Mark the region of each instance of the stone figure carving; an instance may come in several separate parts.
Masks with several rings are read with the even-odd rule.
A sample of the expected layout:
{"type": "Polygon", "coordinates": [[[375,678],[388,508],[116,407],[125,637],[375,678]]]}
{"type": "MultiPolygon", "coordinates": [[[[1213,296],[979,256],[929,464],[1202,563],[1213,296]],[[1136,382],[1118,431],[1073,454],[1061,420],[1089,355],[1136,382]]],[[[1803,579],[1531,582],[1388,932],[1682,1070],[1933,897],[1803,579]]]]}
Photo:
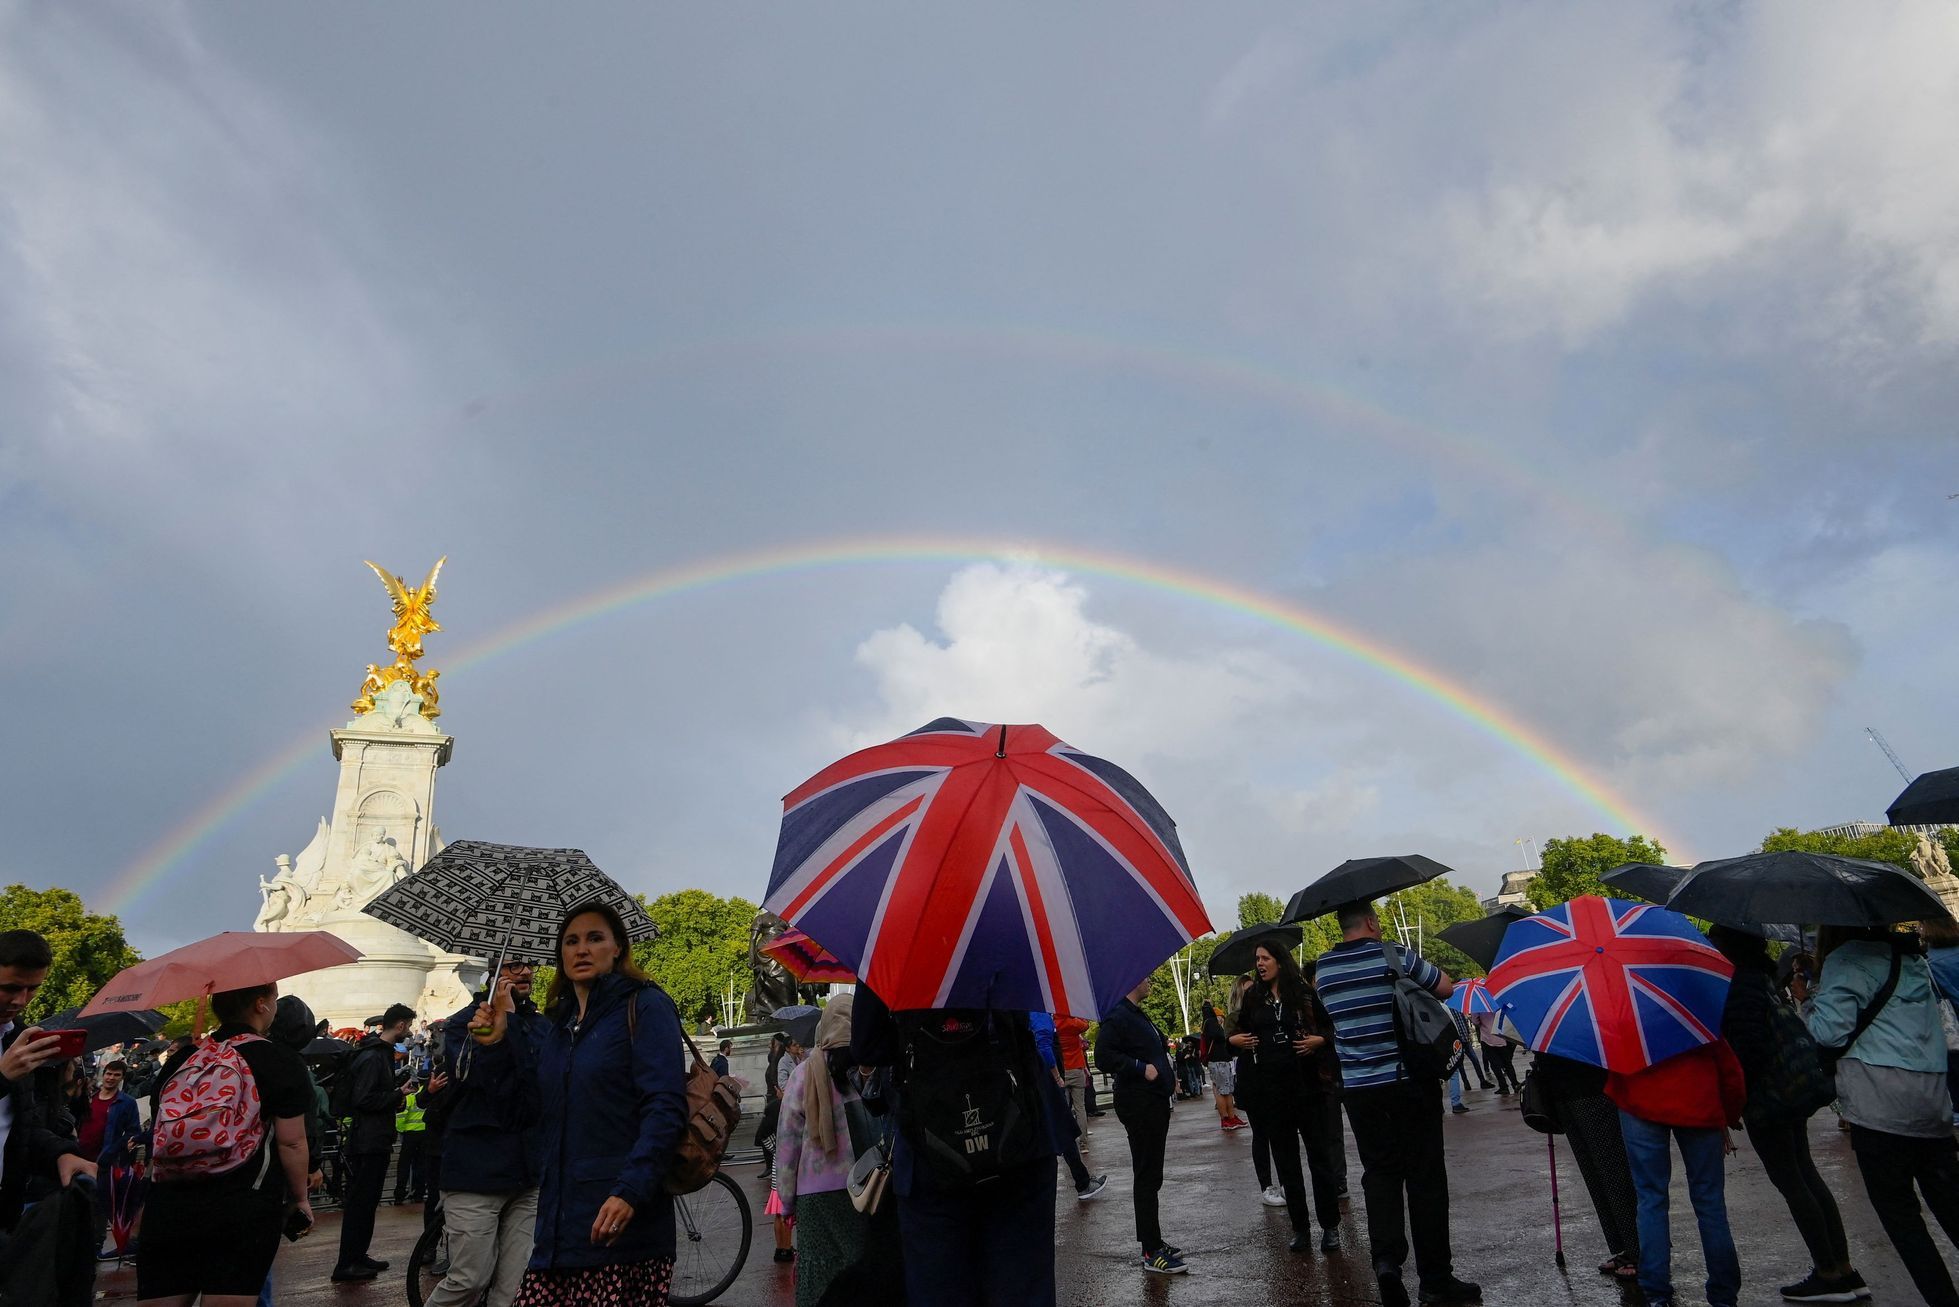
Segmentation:
{"type": "Polygon", "coordinates": [[[803,990],[792,974],[778,961],[762,952],[762,948],[787,929],[787,922],[763,909],[757,915],[751,927],[748,956],[752,980],[745,1004],[745,1019],[750,1022],[766,1020],[779,1008],[804,1002],[803,990]]]}
{"type": "Polygon", "coordinates": [[[346,909],[358,908],[410,873],[408,863],[387,831],[381,829],[370,842],[358,851],[348,869],[346,878],[337,891],[335,901],[337,906],[346,909]]]}
{"type": "Polygon", "coordinates": [[[443,630],[430,611],[436,596],[436,580],[447,556],[440,558],[420,587],[411,587],[404,577],[392,575],[369,560],[366,564],[381,580],[391,596],[394,620],[387,637],[388,648],[397,656],[393,664],[385,667],[370,663],[358,696],[351,706],[362,715],[373,710],[375,696],[392,683],[404,681],[419,698],[418,711],[431,721],[440,715],[435,681],[440,672],[434,670],[420,671],[414,663],[424,655],[422,636],[443,630]]]}
{"type": "Polygon", "coordinates": [[[1950,860],[1941,842],[1933,839],[1923,831],[1915,834],[1915,847],[1909,858],[1913,867],[1923,879],[1928,881],[1940,876],[1949,876],[1953,874],[1950,860]]]}
{"type": "Polygon", "coordinates": [[[262,905],[252,929],[262,932],[276,932],[291,929],[296,925],[307,903],[308,892],[295,875],[291,858],[281,853],[275,860],[277,871],[273,879],[259,878],[262,905]]]}

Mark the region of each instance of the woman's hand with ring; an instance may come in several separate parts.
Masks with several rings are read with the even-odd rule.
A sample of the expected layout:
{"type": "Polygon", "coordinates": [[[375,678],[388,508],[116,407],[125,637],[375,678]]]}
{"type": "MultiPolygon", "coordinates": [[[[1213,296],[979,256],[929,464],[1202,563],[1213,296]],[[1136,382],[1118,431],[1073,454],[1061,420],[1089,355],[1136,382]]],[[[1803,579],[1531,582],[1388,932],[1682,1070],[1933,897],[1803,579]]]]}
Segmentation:
{"type": "Polygon", "coordinates": [[[592,1243],[599,1246],[608,1246],[617,1240],[634,1215],[634,1207],[624,1199],[614,1196],[608,1198],[599,1210],[592,1227],[591,1236],[592,1243]]]}

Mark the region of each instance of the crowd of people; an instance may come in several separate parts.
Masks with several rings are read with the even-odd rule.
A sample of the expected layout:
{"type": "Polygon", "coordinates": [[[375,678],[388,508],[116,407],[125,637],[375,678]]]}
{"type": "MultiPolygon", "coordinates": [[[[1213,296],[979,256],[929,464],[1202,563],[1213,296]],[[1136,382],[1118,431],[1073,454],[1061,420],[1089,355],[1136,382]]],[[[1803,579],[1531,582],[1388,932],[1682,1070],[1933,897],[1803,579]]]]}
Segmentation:
{"type": "MultiPolygon", "coordinates": [[[[1340,942],[1304,964],[1278,935],[1260,941],[1222,1010],[1206,1005],[1199,1031],[1166,1033],[1145,1011],[1146,980],[1093,1024],[1072,1016],[991,1011],[890,1011],[870,989],[832,996],[810,1032],[777,1040],[766,1075],[763,1122],[777,1261],[794,1262],[796,1303],[1052,1304],[1059,1172],[1065,1167],[1079,1203],[1101,1197],[1108,1181],[1085,1161],[1098,1071],[1129,1149],[1137,1266],[1149,1276],[1194,1269],[1164,1228],[1160,1200],[1173,1106],[1195,1064],[1209,1077],[1222,1131],[1250,1130],[1247,1201],[1285,1210],[1293,1255],[1366,1256],[1384,1305],[1479,1303],[1480,1286],[1459,1276],[1452,1227],[1443,1084],[1472,1073],[1521,1103],[1523,1123],[1565,1135],[1609,1254],[1598,1268],[1655,1307],[1674,1302],[1667,1207],[1672,1153],[1679,1152],[1704,1255],[1711,1307],[1738,1304],[1744,1280],[1725,1205],[1726,1158],[1744,1129],[1811,1265],[1778,1293],[1791,1302],[1852,1302],[1868,1296],[1834,1195],[1811,1157],[1809,1119],[1834,1103],[1876,1217],[1925,1303],[1959,1307],[1959,1296],[1922,1212],[1959,1238],[1959,1014],[1946,997],[1959,977],[1959,924],[1928,921],[1920,933],[1829,928],[1778,963],[1759,934],[1716,926],[1709,939],[1734,965],[1720,1032],[1708,1043],[1629,1075],[1538,1052],[1518,1082],[1515,1029],[1490,1012],[1462,1025],[1462,1058],[1447,1077],[1416,1073],[1394,1015],[1398,980],[1446,1000],[1457,982],[1419,952],[1386,939],[1371,904],[1339,908],[1340,942]],[[1347,1136],[1358,1156],[1365,1237],[1348,1230],[1347,1136]]],[[[141,1157],[149,1166],[136,1273],[142,1303],[270,1302],[279,1244],[310,1229],[330,1132],[337,1131],[342,1209],[334,1281],[365,1281],[386,1268],[369,1247],[390,1168],[397,1203],[439,1198],[449,1235],[447,1273],[428,1298],[435,1305],[662,1304],[673,1276],[677,1230],[668,1180],[689,1125],[688,1062],[675,1003],[635,967],[618,913],[597,903],[570,912],[559,927],[559,969],[540,999],[529,963],[507,962],[476,1000],[435,1027],[394,1006],[320,1078],[305,1053],[323,1031],[302,1002],[268,985],[215,993],[208,1036],[91,1065],[22,1020],[53,960],[46,941],[29,931],[0,931],[0,1232],[11,1237],[0,1259],[18,1273],[24,1249],[68,1248],[50,1232],[87,1222],[89,1263],[104,1240],[103,1178],[141,1157]],[[215,1095],[239,1110],[198,1115],[215,1095]]],[[[46,1257],[47,1284],[83,1272],[46,1257]]],[[[712,1070],[728,1074],[733,1045],[721,1043],[712,1070]]]]}

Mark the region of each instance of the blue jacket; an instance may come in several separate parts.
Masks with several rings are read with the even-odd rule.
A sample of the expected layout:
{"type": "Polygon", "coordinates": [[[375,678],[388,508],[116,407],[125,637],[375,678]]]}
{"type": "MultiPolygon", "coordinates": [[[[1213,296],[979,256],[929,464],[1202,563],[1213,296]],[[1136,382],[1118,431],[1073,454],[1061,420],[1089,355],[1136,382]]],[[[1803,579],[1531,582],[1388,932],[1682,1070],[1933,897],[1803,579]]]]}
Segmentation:
{"type": "MultiPolygon", "coordinates": [[[[1902,960],[1899,981],[1892,997],[1844,1057],[1871,1065],[1942,1074],[1947,1066],[1942,1024],[1925,958],[1907,954],[1902,960]]],[[[1825,1048],[1840,1046],[1849,1035],[1862,1008],[1880,990],[1889,971],[1891,949],[1886,943],[1855,938],[1838,946],[1825,961],[1807,1018],[1811,1035],[1825,1048]]]]}
{"type": "Polygon", "coordinates": [[[550,1024],[527,997],[518,999],[503,1041],[486,1047],[476,1044],[468,1031],[478,1007],[488,992],[444,1021],[441,1060],[455,1098],[442,1139],[442,1188],[471,1193],[511,1193],[533,1188],[539,1183],[543,1142],[542,1122],[534,1119],[523,1125],[510,1110],[509,1100],[490,1088],[517,1063],[516,1043],[523,1041],[531,1050],[532,1065],[547,1035],[550,1024]]]}
{"type": "Polygon", "coordinates": [[[516,1082],[541,1116],[543,1159],[532,1268],[581,1268],[675,1256],[674,1207],[662,1184],[687,1120],[682,1030],[672,998],[656,986],[613,973],[601,977],[592,988],[582,1024],[572,999],[550,1012],[542,1043],[533,1048],[527,1040],[506,1040],[519,1063],[516,1082]],[[618,1240],[605,1248],[591,1243],[591,1228],[600,1206],[614,1195],[631,1204],[635,1214],[618,1240]],[[636,1009],[629,1031],[628,1006],[636,1009]]]}
{"type": "Polygon", "coordinates": [[[1115,1094],[1154,1094],[1168,1099],[1174,1091],[1174,1079],[1164,1034],[1136,1004],[1124,997],[1101,1021],[1095,1043],[1096,1067],[1113,1076],[1115,1094]],[[1158,1074],[1153,1082],[1145,1077],[1145,1069],[1154,1065],[1158,1074]]]}
{"type": "Polygon", "coordinates": [[[136,1100],[130,1094],[119,1092],[109,1111],[105,1127],[101,1151],[98,1157],[99,1164],[106,1166],[126,1161],[122,1152],[130,1142],[142,1138],[144,1132],[136,1100]]]}

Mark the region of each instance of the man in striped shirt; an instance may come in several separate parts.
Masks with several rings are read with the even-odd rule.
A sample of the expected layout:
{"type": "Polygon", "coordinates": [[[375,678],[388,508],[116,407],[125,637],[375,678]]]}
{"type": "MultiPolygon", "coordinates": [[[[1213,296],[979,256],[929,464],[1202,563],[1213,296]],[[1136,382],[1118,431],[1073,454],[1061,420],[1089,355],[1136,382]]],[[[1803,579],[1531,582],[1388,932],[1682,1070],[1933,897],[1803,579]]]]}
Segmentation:
{"type": "Polygon", "coordinates": [[[1480,1303],[1480,1287],[1456,1278],[1452,1264],[1440,1080],[1410,1077],[1403,1065],[1396,1036],[1390,960],[1415,982],[1445,1000],[1453,990],[1453,980],[1437,966],[1401,946],[1384,943],[1374,906],[1365,902],[1342,905],[1337,914],[1343,940],[1318,959],[1316,987],[1333,1021],[1347,1113],[1363,1168],[1362,1180],[1374,1267],[1384,1307],[1408,1307],[1410,1300],[1401,1278],[1412,1234],[1422,1304],[1480,1303]]]}

